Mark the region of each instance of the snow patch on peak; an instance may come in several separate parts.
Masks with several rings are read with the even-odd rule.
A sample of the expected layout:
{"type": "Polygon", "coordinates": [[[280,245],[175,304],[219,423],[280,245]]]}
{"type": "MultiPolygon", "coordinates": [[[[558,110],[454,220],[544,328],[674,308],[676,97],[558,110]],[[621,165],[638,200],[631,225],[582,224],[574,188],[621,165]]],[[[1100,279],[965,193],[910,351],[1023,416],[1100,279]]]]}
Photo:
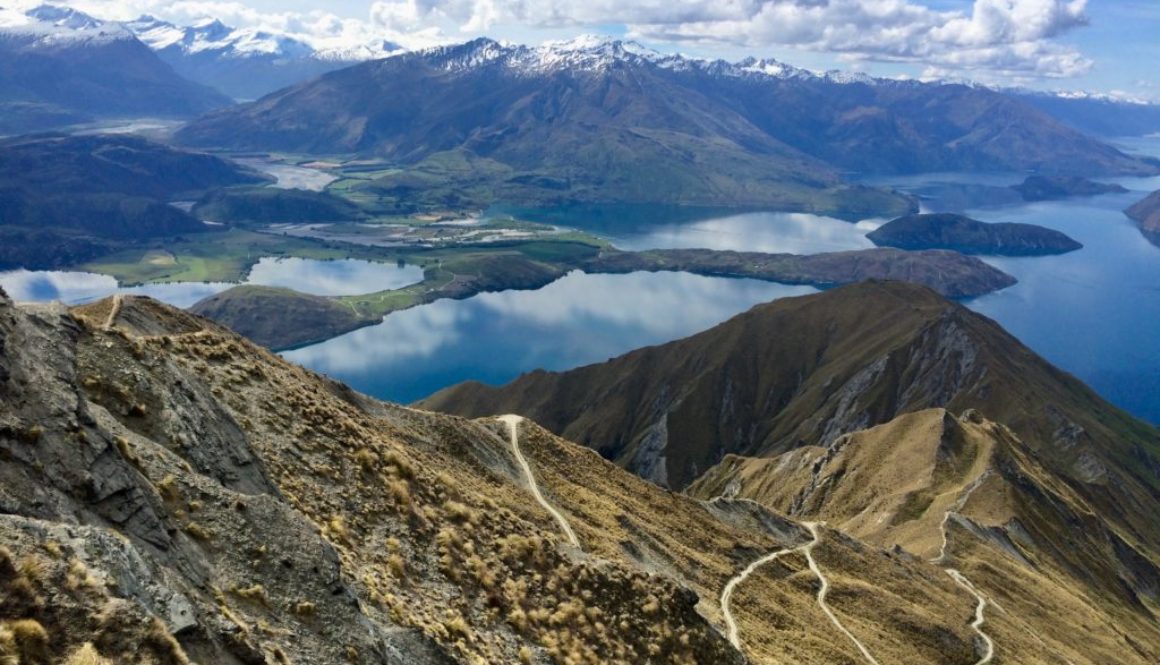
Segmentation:
{"type": "Polygon", "coordinates": [[[134,39],[133,34],[119,24],[102,21],[84,13],[70,8],[50,5],[41,5],[24,12],[0,8],[0,29],[7,33],[24,37],[31,47],[45,47],[66,46],[82,43],[104,43],[134,39]]]}
{"type": "Polygon", "coordinates": [[[742,72],[767,76],[773,78],[814,78],[815,74],[807,70],[790,65],[771,58],[765,59],[748,58],[733,65],[742,72]]]}
{"type": "Polygon", "coordinates": [[[36,7],[26,12],[27,16],[32,19],[49,24],[55,27],[77,30],[89,30],[102,28],[105,23],[87,14],[71,8],[44,4],[36,7]]]}
{"type": "Polygon", "coordinates": [[[188,26],[179,26],[147,15],[123,24],[154,51],[177,50],[189,55],[215,56],[226,59],[238,59],[256,57],[292,60],[301,59],[314,59],[333,62],[350,62],[382,58],[403,50],[398,45],[387,41],[372,41],[365,44],[330,46],[315,43],[303,36],[257,28],[235,28],[215,19],[205,19],[188,26]]]}

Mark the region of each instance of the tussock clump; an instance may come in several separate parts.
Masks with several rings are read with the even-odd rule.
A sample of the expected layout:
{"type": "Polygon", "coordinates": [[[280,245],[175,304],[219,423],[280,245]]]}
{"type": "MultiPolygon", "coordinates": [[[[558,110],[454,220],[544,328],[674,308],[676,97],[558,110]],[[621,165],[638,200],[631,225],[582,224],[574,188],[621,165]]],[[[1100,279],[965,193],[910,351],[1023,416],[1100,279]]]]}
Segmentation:
{"type": "Polygon", "coordinates": [[[64,665],[115,665],[113,661],[104,657],[98,652],[91,642],[86,642],[68,658],[64,665]]]}

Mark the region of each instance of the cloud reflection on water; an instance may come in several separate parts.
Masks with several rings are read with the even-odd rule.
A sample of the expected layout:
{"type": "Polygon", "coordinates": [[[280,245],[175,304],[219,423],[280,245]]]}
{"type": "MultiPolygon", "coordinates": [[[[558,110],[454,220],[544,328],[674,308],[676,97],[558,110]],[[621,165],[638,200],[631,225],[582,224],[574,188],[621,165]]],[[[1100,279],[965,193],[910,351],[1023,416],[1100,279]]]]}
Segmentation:
{"type": "Polygon", "coordinates": [[[463,301],[442,301],[389,315],[379,326],[365,328],[324,343],[285,354],[287,358],[345,381],[366,392],[395,401],[412,401],[441,388],[470,378],[498,384],[534,368],[563,369],[604,360],[642,346],[665,342],[703,330],[756,304],[777,298],[816,292],[812,287],[782,285],[756,281],[704,277],[680,273],[636,273],[625,275],[590,275],[577,271],[540,290],[482,294],[463,301]]]}

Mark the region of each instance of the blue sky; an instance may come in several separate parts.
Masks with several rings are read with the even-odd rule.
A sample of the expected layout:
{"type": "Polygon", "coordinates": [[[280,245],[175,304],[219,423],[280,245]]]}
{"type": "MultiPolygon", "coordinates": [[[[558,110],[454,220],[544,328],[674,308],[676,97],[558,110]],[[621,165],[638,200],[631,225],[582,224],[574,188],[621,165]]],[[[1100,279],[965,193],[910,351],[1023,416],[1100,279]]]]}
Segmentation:
{"type": "MultiPolygon", "coordinates": [[[[595,33],[627,36],[659,50],[733,59],[749,55],[769,57],[813,69],[846,69],[891,76],[965,78],[990,83],[1050,89],[1078,89],[1160,100],[1160,0],[330,0],[178,0],[69,0],[62,2],[108,18],[123,18],[145,12],[184,22],[210,15],[236,25],[265,25],[335,41],[387,38],[413,47],[483,36],[528,43],[595,33]]],[[[28,0],[0,0],[1,5],[28,0]]]]}

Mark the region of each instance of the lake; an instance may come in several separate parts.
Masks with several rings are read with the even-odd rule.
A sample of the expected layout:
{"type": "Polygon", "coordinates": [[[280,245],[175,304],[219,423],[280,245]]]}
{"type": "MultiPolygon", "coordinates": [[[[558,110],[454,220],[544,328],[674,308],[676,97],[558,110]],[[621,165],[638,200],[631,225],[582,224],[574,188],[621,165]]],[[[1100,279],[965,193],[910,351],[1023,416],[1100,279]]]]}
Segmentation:
{"type": "MultiPolygon", "coordinates": [[[[1160,423],[1160,248],[1147,241],[1123,210],[1160,187],[1160,177],[1105,179],[1126,186],[1131,192],[1057,201],[994,206],[941,206],[937,199],[923,202],[930,210],[955,209],[983,221],[1031,223],[1061,231],[1085,245],[1081,250],[1060,256],[1016,258],[984,257],[986,261],[1019,279],[1017,286],[966,302],[967,306],[995,320],[1039,354],[1079,378],[1115,404],[1148,421],[1160,423]]],[[[975,186],[994,186],[1020,182],[1022,175],[979,175],[951,173],[876,180],[908,191],[939,192],[948,183],[975,186]]],[[[1121,144],[1135,153],[1160,154],[1160,140],[1146,138],[1121,144]]],[[[951,204],[963,202],[957,196],[951,204]]]]}
{"type": "MultiPolygon", "coordinates": [[[[609,276],[575,274],[540,291],[485,294],[463,301],[437,303],[390,315],[385,322],[286,356],[379,397],[407,402],[464,379],[500,384],[535,368],[559,370],[600,361],[644,345],[670,341],[707,328],[759,302],[812,291],[742,280],[712,279],[673,274],[609,276]]],[[[982,220],[1032,223],[1062,231],[1086,245],[1081,251],[1054,257],[983,259],[1020,279],[1018,285],[964,304],[992,318],[1049,361],[1081,378],[1112,402],[1145,419],[1160,423],[1160,249],[1147,242],[1122,210],[1160,186],[1160,178],[1118,178],[1131,193],[1050,202],[983,205],[963,211],[982,220]]],[[[805,253],[872,247],[864,235],[885,220],[869,220],[856,224],[812,215],[788,213],[723,214],[720,210],[671,209],[616,206],[545,211],[497,209],[492,214],[510,213],[602,234],[624,249],[687,247],[805,253]]],[[[877,179],[904,190],[929,192],[946,183],[1002,188],[1022,181],[1023,175],[946,173],[877,179]]],[[[1160,154],[1160,140],[1142,139],[1124,145],[1147,154],[1160,154]]],[[[931,210],[957,207],[954,201],[926,200],[924,207],[931,210]]]]}
{"type": "MultiPolygon", "coordinates": [[[[324,261],[309,259],[264,257],[253,266],[245,283],[289,288],[317,295],[355,295],[374,291],[399,288],[421,281],[424,273],[419,266],[408,266],[349,259],[324,261]]],[[[205,298],[237,285],[230,283],[203,283],[181,282],[121,288],[114,277],[86,272],[68,271],[17,271],[0,272],[0,284],[11,297],[19,301],[39,301],[60,300],[68,304],[85,303],[118,293],[149,296],[178,307],[186,308],[205,298]]]]}
{"type": "MultiPolygon", "coordinates": [[[[755,305],[784,297],[816,293],[813,287],[672,273],[636,273],[625,275],[591,275],[576,271],[540,290],[486,293],[461,301],[442,301],[391,314],[380,325],[364,328],[317,345],[284,353],[286,358],[339,379],[376,397],[407,403],[464,380],[504,383],[531,369],[561,370],[602,361],[644,346],[667,342],[705,330],[755,305]]],[[[722,210],[631,206],[583,207],[545,211],[495,209],[489,215],[510,214],[598,233],[625,249],[683,247],[809,253],[873,247],[864,235],[879,226],[883,219],[854,224],[830,218],[798,213],[734,213],[722,215],[722,210]]]]}
{"type": "Polygon", "coordinates": [[[445,300],[391,314],[383,322],[313,346],[284,353],[287,359],[340,379],[369,394],[403,403],[414,401],[448,385],[471,379],[492,383],[505,382],[534,368],[563,369],[605,360],[639,347],[665,342],[701,331],[757,304],[782,297],[816,292],[812,287],[783,285],[757,281],[705,277],[680,273],[635,273],[624,275],[591,275],[576,271],[539,290],[486,293],[461,301],[445,300]]]}

